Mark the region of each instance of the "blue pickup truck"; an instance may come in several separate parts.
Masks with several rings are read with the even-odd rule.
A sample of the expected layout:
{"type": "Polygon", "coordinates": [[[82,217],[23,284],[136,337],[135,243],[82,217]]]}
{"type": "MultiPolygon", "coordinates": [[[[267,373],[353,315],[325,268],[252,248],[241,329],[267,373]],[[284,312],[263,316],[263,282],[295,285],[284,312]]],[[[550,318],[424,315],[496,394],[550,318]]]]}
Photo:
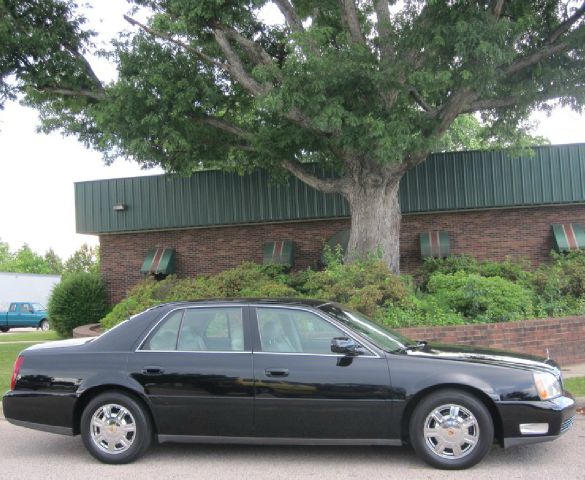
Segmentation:
{"type": "Polygon", "coordinates": [[[50,326],[46,308],[39,303],[29,302],[12,302],[7,312],[0,312],[0,332],[7,332],[10,328],[21,327],[34,327],[45,331],[49,330],[50,326]]]}

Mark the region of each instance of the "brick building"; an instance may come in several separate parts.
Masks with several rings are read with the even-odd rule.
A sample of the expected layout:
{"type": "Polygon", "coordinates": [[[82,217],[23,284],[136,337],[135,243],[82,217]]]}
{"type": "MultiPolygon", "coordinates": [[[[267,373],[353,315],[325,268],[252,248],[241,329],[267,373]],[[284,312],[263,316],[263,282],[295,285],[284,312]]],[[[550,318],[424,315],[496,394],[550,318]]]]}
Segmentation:
{"type": "MultiPolygon", "coordinates": [[[[244,176],[216,171],[204,171],[187,178],[165,175],[75,183],[77,233],[100,235],[102,273],[112,302],[117,301],[144,276],[140,269],[146,264],[164,264],[182,276],[212,273],[235,266],[246,260],[262,262],[266,243],[291,241],[294,268],[318,267],[324,242],[349,227],[349,209],[342,196],[320,193],[292,177],[285,183],[271,182],[266,172],[260,171],[244,176]]],[[[482,259],[503,259],[508,256],[524,258],[535,265],[546,260],[555,243],[555,224],[558,246],[578,246],[585,238],[580,225],[585,225],[585,144],[536,147],[532,155],[514,157],[504,151],[483,151],[436,154],[405,175],[401,183],[400,197],[403,216],[401,234],[401,267],[410,272],[421,264],[421,257],[432,250],[426,239],[442,239],[441,253],[466,254],[482,259]]]]}

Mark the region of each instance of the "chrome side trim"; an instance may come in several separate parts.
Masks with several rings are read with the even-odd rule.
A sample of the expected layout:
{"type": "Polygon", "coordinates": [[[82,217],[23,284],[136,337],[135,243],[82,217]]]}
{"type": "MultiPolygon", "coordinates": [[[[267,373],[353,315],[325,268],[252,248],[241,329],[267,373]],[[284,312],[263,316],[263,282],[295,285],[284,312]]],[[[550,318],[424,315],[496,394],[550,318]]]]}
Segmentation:
{"type": "Polygon", "coordinates": [[[403,442],[399,439],[350,439],[346,438],[340,439],[321,438],[275,437],[238,437],[216,436],[169,435],[159,434],[157,437],[159,443],[171,442],[176,443],[197,443],[220,444],[240,444],[263,445],[363,445],[394,446],[401,446],[403,442]]]}
{"type": "Polygon", "coordinates": [[[60,426],[56,426],[25,421],[17,420],[9,418],[6,418],[7,421],[12,424],[23,427],[41,431],[57,434],[72,436],[74,435],[72,428],[60,426]]]}
{"type": "MultiPolygon", "coordinates": [[[[254,352],[250,351],[240,351],[232,350],[228,351],[204,350],[138,350],[135,352],[146,353],[174,353],[193,354],[197,354],[201,353],[206,354],[211,354],[215,353],[220,354],[224,354],[228,353],[233,354],[250,354],[254,352]]],[[[254,353],[260,353],[259,351],[254,353]]]]}
{"type": "Polygon", "coordinates": [[[351,358],[370,358],[377,359],[381,357],[374,355],[361,355],[351,356],[340,354],[317,354],[313,353],[291,352],[275,352],[253,351],[254,355],[276,355],[299,356],[303,356],[326,357],[351,358]]]}

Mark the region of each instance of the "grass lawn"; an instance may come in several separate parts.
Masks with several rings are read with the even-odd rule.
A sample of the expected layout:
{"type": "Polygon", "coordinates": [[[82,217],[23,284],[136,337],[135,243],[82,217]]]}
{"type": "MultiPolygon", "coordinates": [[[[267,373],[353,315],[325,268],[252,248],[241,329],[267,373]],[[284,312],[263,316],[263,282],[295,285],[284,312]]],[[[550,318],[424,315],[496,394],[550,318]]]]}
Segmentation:
{"type": "Polygon", "coordinates": [[[13,369],[14,362],[19,352],[36,343],[41,343],[46,341],[59,339],[58,335],[54,331],[44,332],[26,332],[10,334],[0,334],[0,397],[9,389],[10,381],[13,369]],[[25,342],[23,343],[5,343],[7,342],[25,342]]]}
{"type": "Polygon", "coordinates": [[[574,396],[581,397],[585,396],[585,377],[577,377],[575,378],[569,378],[564,380],[565,388],[573,394],[574,396]]]}
{"type": "Polygon", "coordinates": [[[30,343],[22,343],[20,344],[6,344],[4,345],[0,344],[0,395],[3,395],[9,388],[14,362],[19,352],[31,345],[30,343]]]}
{"type": "Polygon", "coordinates": [[[32,332],[28,331],[26,332],[4,333],[0,333],[0,343],[6,342],[27,341],[31,341],[40,342],[59,339],[59,337],[55,331],[41,332],[43,331],[34,331],[32,332]]]}

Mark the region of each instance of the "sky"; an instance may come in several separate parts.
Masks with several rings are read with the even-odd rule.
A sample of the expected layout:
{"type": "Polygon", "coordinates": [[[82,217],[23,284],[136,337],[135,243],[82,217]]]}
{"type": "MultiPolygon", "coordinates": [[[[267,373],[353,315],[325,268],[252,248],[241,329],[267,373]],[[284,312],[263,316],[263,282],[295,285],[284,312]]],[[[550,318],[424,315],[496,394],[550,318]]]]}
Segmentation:
{"type": "MultiPolygon", "coordinates": [[[[136,164],[120,159],[109,166],[105,165],[99,153],[87,149],[72,137],[63,137],[60,133],[45,134],[37,133],[35,128],[39,125],[38,114],[33,110],[12,101],[0,114],[0,241],[8,242],[14,251],[25,243],[41,254],[51,248],[63,258],[67,258],[84,243],[98,245],[97,236],[80,235],[75,233],[74,182],[81,181],[158,174],[160,170],[143,170],[136,164]]],[[[556,109],[550,117],[538,113],[532,118],[539,124],[533,133],[545,136],[554,144],[585,142],[585,115],[580,115],[567,109],[556,109]]],[[[86,12],[90,26],[100,34],[96,43],[100,47],[107,47],[107,41],[117,32],[128,27],[122,16],[127,10],[127,4],[119,0],[88,1],[94,8],[86,12]]],[[[115,70],[102,59],[92,59],[91,63],[99,77],[104,80],[115,78],[115,70]]],[[[265,15],[270,21],[279,16],[269,10],[265,15]]]]}

